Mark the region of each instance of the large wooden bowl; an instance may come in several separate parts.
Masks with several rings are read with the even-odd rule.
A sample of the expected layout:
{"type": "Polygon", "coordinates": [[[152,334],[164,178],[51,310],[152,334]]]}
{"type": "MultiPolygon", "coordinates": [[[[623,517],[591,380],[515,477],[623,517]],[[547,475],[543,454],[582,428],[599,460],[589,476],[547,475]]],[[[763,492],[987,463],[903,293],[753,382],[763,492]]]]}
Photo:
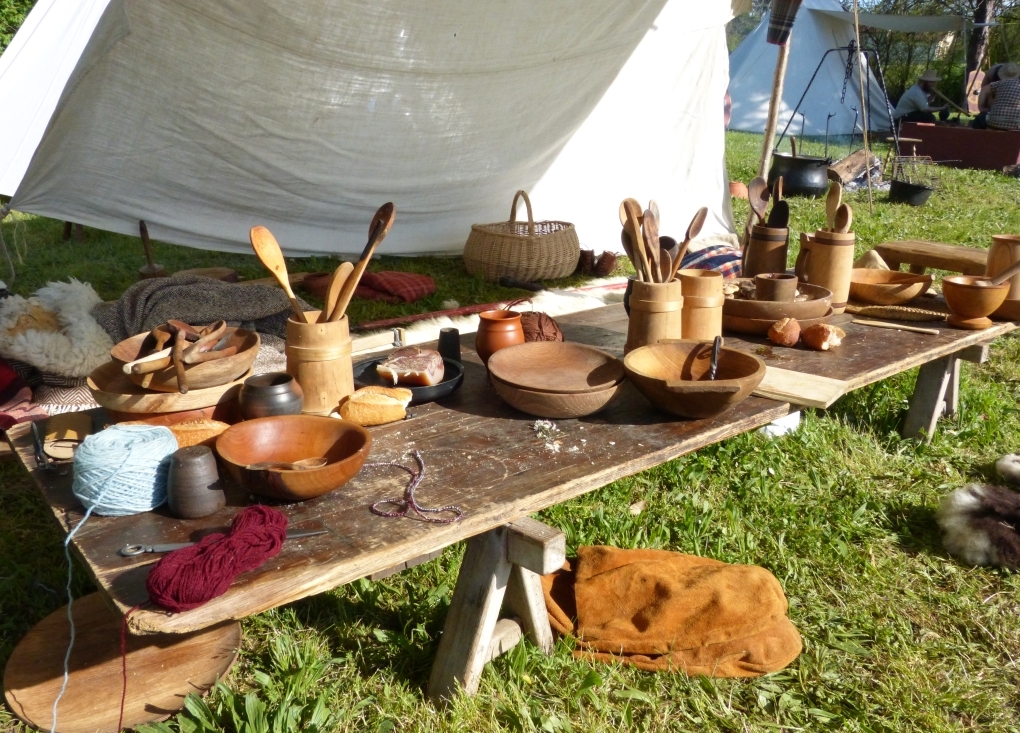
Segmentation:
{"type": "Polygon", "coordinates": [[[490,375],[506,384],[516,386],[529,391],[562,394],[574,394],[603,391],[620,382],[625,376],[623,364],[620,360],[607,353],[593,347],[573,342],[528,342],[499,350],[490,357],[488,367],[490,375]]]}
{"type": "Polygon", "coordinates": [[[369,453],[372,440],[368,431],[354,423],[333,418],[310,415],[286,415],[249,420],[232,426],[219,436],[216,443],[216,450],[234,480],[249,492],[289,501],[303,501],[333,491],[346,483],[359,472],[369,453]],[[327,458],[327,464],[319,468],[296,470],[248,469],[251,464],[270,462],[291,463],[310,458],[327,458]]]}
{"type": "Polygon", "coordinates": [[[687,418],[708,418],[716,416],[747,398],[764,378],[766,367],[763,361],[757,357],[734,349],[721,348],[716,380],[709,380],[708,373],[712,348],[712,343],[678,340],[645,346],[634,350],[625,357],[624,363],[628,376],[638,389],[655,406],[669,413],[687,418]]]}
{"type": "Polygon", "coordinates": [[[534,391],[504,382],[490,373],[490,380],[494,388],[501,398],[513,407],[525,413],[539,417],[554,419],[576,418],[594,414],[606,408],[620,393],[625,384],[622,380],[600,390],[576,393],[559,393],[534,391]]]}
{"type": "Polygon", "coordinates": [[[143,419],[141,416],[197,410],[236,402],[242,383],[251,373],[250,369],[233,381],[204,389],[192,389],[185,395],[175,392],[153,392],[145,389],[132,382],[122,371],[121,363],[110,361],[89,373],[87,384],[95,401],[108,410],[120,413],[132,413],[132,420],[143,419]]]}
{"type": "Polygon", "coordinates": [[[766,319],[772,322],[788,317],[796,318],[798,321],[821,317],[827,313],[831,306],[832,292],[824,287],[807,283],[798,283],[798,291],[808,299],[788,302],[765,301],[725,298],[723,305],[723,315],[747,319],[766,319]]]}
{"type": "Polygon", "coordinates": [[[864,303],[879,305],[899,305],[910,301],[927,291],[932,281],[932,275],[920,275],[889,270],[854,268],[851,274],[851,281],[849,293],[851,300],[864,303]]]}
{"type": "MultiPolygon", "coordinates": [[[[232,382],[250,369],[257,356],[260,340],[257,332],[232,327],[227,329],[224,335],[228,340],[224,348],[236,345],[239,351],[232,356],[197,364],[186,365],[185,370],[189,390],[205,389],[232,382]]],[[[115,345],[111,351],[111,358],[121,366],[151,352],[156,340],[148,333],[138,334],[115,345]]],[[[152,374],[152,378],[147,387],[152,390],[163,392],[178,392],[176,369],[172,365],[152,374]]],[[[125,376],[140,387],[148,375],[132,374],[125,376]]]]}
{"type": "Polygon", "coordinates": [[[942,282],[943,295],[949,308],[953,314],[963,319],[975,319],[985,317],[998,309],[1005,300],[1010,288],[1009,282],[996,286],[991,285],[987,278],[979,276],[959,275],[960,276],[945,277],[942,282]]]}

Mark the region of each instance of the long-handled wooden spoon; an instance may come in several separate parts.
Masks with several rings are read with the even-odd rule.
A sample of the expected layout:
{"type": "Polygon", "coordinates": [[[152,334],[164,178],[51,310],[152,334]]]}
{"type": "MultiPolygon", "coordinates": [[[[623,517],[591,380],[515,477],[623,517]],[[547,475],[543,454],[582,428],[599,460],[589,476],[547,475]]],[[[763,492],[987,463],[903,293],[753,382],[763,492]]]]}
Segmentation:
{"type": "Polygon", "coordinates": [[[628,198],[621,202],[619,208],[619,218],[622,227],[626,228],[627,224],[626,203],[631,201],[640,213],[642,211],[639,203],[636,199],[628,198]]]}
{"type": "Polygon", "coordinates": [[[343,286],[347,279],[351,274],[354,268],[353,263],[347,262],[343,262],[334,271],[330,278],[327,290],[324,306],[317,319],[317,323],[322,323],[327,322],[335,307],[343,286]]]}
{"type": "Polygon", "coordinates": [[[395,216],[395,208],[393,202],[387,202],[377,210],[370,225],[369,232],[369,239],[359,260],[345,281],[333,310],[330,314],[329,321],[337,321],[343,318],[357,286],[375,250],[391,229],[395,216]]]}
{"type": "Polygon", "coordinates": [[[632,241],[625,225],[621,232],[621,242],[626,253],[636,273],[636,279],[643,282],[644,280],[640,262],[636,257],[632,241]]]}
{"type": "Polygon", "coordinates": [[[255,226],[250,231],[250,241],[259,260],[271,273],[281,286],[289,298],[297,320],[303,323],[308,323],[307,318],[292,289],[282,251],[276,239],[268,229],[262,226],[255,226]]]}
{"type": "Polygon", "coordinates": [[[146,224],[144,220],[139,220],[139,229],[147,264],[139,269],[139,275],[141,279],[146,279],[166,276],[166,270],[162,265],[154,263],[153,258],[150,239],[146,224]]]}
{"type": "Polygon", "coordinates": [[[658,223],[655,215],[650,209],[645,211],[643,215],[642,228],[644,243],[651,268],[652,278],[653,282],[662,282],[660,274],[660,254],[661,250],[658,233],[658,223]]]}
{"type": "Polygon", "coordinates": [[[668,281],[672,281],[681,266],[682,261],[691,241],[699,235],[705,221],[707,217],[708,211],[707,207],[702,207],[695,214],[685,234],[685,238],[679,249],[673,263],[672,271],[668,281]]]}
{"type": "Polygon", "coordinates": [[[784,228],[788,227],[790,215],[789,203],[785,200],[780,200],[774,202],[767,218],[767,226],[770,228],[784,228]]]}
{"type": "Polygon", "coordinates": [[[848,233],[852,224],[853,218],[851,209],[846,203],[841,203],[836,212],[833,228],[835,232],[842,233],[848,233]]]}
{"type": "Polygon", "coordinates": [[[768,188],[766,180],[761,177],[756,177],[748,184],[748,196],[750,205],[757,218],[759,226],[764,226],[768,199],[768,188]]]}
{"type": "Polygon", "coordinates": [[[842,187],[839,182],[833,181],[830,185],[829,190],[826,196],[825,207],[827,223],[827,228],[830,230],[834,229],[836,212],[841,204],[842,187]]]}
{"type": "Polygon", "coordinates": [[[1018,261],[997,275],[989,279],[990,285],[997,286],[1002,284],[1015,275],[1020,271],[1020,261],[1018,261]]]}
{"type": "Polygon", "coordinates": [[[639,205],[634,199],[626,199],[624,203],[627,219],[627,230],[641,266],[644,281],[651,283],[655,281],[646,252],[640,220],[641,216],[639,205]]]}
{"type": "Polygon", "coordinates": [[[782,200],[783,186],[784,181],[782,176],[778,176],[772,188],[772,197],[774,204],[782,200]]]}

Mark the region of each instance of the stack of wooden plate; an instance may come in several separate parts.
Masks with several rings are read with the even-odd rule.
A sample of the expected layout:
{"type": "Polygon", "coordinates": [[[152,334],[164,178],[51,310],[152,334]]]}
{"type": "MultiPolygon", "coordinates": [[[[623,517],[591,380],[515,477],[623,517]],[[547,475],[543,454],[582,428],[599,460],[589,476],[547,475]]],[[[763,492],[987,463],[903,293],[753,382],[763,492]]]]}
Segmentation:
{"type": "Polygon", "coordinates": [[[545,418],[573,418],[593,414],[605,408],[621,391],[625,377],[623,363],[611,355],[589,346],[568,342],[530,342],[502,349],[491,355],[488,364],[490,380],[497,393],[510,405],[523,412],[545,418]]]}
{"type": "Polygon", "coordinates": [[[832,314],[831,301],[833,292],[823,287],[806,283],[799,283],[798,290],[801,299],[791,302],[764,301],[745,299],[727,298],[723,305],[723,330],[728,332],[765,335],[774,322],[788,317],[797,319],[802,328],[825,322],[832,314]]]}

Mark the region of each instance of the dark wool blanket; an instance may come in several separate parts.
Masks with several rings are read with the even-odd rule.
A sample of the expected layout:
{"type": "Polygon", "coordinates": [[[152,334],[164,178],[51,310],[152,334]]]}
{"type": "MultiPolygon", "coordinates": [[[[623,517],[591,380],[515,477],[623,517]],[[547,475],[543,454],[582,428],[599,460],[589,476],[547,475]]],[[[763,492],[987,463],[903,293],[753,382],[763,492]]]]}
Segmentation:
{"type": "MultiPolygon", "coordinates": [[[[257,331],[262,334],[285,337],[287,319],[292,312],[290,302],[281,288],[268,285],[226,283],[218,280],[197,276],[184,275],[142,280],[129,287],[116,302],[98,304],[90,313],[116,343],[139,333],[146,332],[171,319],[180,320],[192,325],[206,325],[222,319],[230,325],[257,331]]],[[[302,301],[303,308],[312,309],[302,301]]]]}

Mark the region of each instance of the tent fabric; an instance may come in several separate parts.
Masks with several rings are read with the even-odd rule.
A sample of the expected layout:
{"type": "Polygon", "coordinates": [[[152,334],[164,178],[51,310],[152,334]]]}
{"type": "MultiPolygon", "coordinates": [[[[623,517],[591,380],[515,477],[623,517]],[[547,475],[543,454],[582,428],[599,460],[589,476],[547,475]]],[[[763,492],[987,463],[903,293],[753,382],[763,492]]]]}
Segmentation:
{"type": "MultiPolygon", "coordinates": [[[[858,13],[859,24],[863,26],[898,32],[951,32],[964,31],[966,19],[961,16],[949,15],[929,16],[858,13]]],[[[841,11],[818,10],[817,12],[831,17],[845,23],[853,23],[853,14],[841,11]]]]}
{"type": "MultiPolygon", "coordinates": [[[[829,49],[846,47],[854,37],[853,25],[827,11],[840,11],[835,15],[853,16],[842,12],[839,0],[804,0],[798,12],[789,43],[789,57],[779,118],[779,131],[785,127],[806,88],[808,92],[788,132],[800,136],[803,121],[803,135],[825,135],[828,115],[828,134],[833,135],[849,135],[854,131],[855,113],[852,107],[860,108],[859,74],[855,57],[851,77],[842,100],[847,59],[847,51],[835,51],[825,56],[829,49]],[[824,56],[825,61],[808,90],[808,84],[824,56]]],[[[730,54],[730,92],[732,107],[729,129],[762,133],[766,123],[778,48],[765,41],[768,24],[768,17],[730,54]]],[[[865,60],[865,68],[870,78],[869,128],[873,130],[890,129],[890,120],[884,92],[865,60]]],[[[861,116],[857,116],[857,126],[862,126],[861,116]]]]}
{"type": "Polygon", "coordinates": [[[722,102],[728,80],[724,25],[746,3],[645,0],[623,4],[602,0],[422,3],[412,0],[223,0],[214,4],[198,0],[109,0],[70,73],[66,67],[35,69],[27,60],[61,48],[70,57],[104,0],[60,0],[61,12],[83,18],[78,24],[53,18],[56,0],[41,0],[16,38],[20,52],[0,68],[0,107],[9,110],[13,92],[35,80],[62,91],[50,114],[51,96],[35,99],[31,121],[0,122],[0,140],[22,152],[0,156],[0,179],[20,210],[132,235],[143,218],[154,238],[199,248],[250,252],[246,234],[253,224],[268,225],[289,254],[360,254],[374,209],[389,199],[397,205],[397,222],[380,251],[392,254],[460,253],[472,223],[505,220],[513,192],[523,187],[532,193],[536,217],[573,221],[585,246],[620,251],[617,206],[624,196],[658,199],[666,231],[681,231],[699,206],[709,206],[706,236],[733,231],[725,171],[722,102]],[[34,148],[22,177],[17,161],[34,148]]]}

